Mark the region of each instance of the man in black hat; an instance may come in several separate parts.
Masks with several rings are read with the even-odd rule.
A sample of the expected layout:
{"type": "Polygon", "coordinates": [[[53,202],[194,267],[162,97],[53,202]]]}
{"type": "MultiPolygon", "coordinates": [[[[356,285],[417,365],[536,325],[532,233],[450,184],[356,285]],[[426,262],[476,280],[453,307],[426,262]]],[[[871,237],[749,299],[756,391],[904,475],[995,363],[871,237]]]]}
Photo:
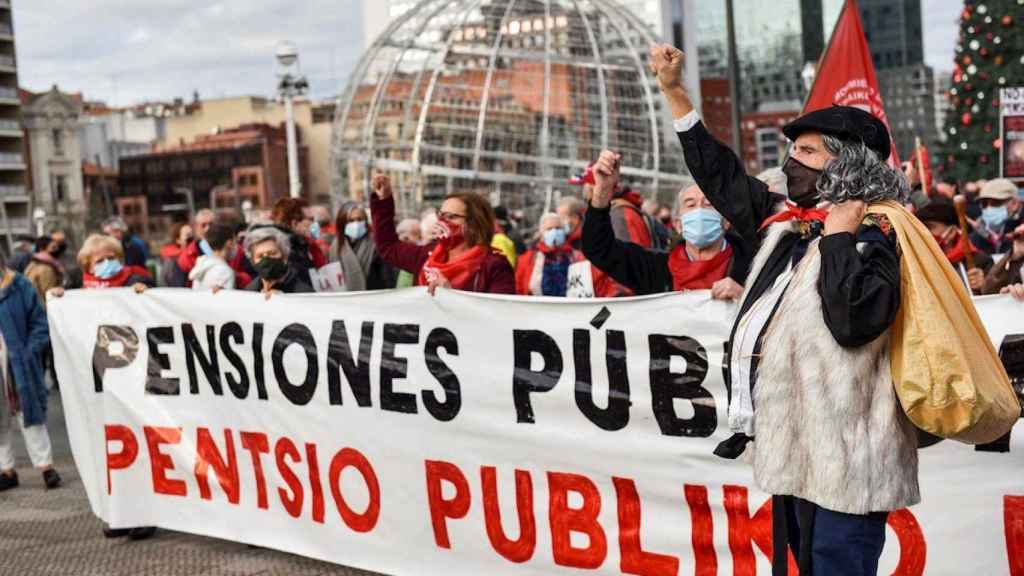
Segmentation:
{"type": "MultiPolygon", "coordinates": [[[[903,176],[885,164],[892,147],[887,128],[874,116],[857,108],[836,106],[804,115],[782,129],[793,144],[783,170],[787,178],[788,199],[771,193],[764,183],[746,174],[736,154],[709,134],[695,111],[682,84],[683,53],[668,45],[652,47],[651,65],[671,110],[689,171],[706,196],[742,240],[756,250],[725,360],[730,384],[729,425],[734,435],[716,448],[716,455],[732,458],[751,448],[755,482],[772,496],[775,569],[785,569],[787,543],[799,561],[802,575],[874,575],[884,543],[887,513],[919,502],[916,430],[902,411],[894,392],[888,358],[889,329],[900,307],[900,257],[894,233],[885,218],[866,214],[867,204],[885,200],[905,201],[910,190],[903,176]]],[[[618,155],[605,151],[597,165],[599,188],[618,178],[618,155]]]]}

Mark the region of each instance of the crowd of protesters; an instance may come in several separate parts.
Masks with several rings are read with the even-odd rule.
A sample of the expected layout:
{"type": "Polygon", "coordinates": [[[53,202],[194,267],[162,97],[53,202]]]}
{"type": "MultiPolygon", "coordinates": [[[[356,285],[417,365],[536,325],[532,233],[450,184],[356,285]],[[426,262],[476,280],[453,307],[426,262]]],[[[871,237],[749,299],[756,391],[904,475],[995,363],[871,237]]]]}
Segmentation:
{"type": "MultiPolygon", "coordinates": [[[[324,206],[311,206],[303,199],[283,198],[268,212],[248,223],[238,213],[198,210],[189,221],[172,225],[165,242],[151,259],[149,246],[119,216],[108,219],[71,255],[67,238],[60,230],[38,238],[19,237],[8,259],[0,254],[0,459],[0,492],[18,486],[11,439],[15,423],[21,429],[33,466],[40,470],[46,488],[57,488],[62,480],[53,466],[45,415],[48,389],[59,384],[54,373],[45,308],[48,299],[63,297],[65,290],[128,288],[139,294],[158,286],[220,293],[237,289],[265,295],[426,287],[431,295],[441,288],[496,294],[553,297],[613,297],[702,290],[715,300],[736,301],[743,296],[754,258],[753,241],[772,221],[745,221],[742,214],[731,214],[736,230],[713,203],[723,186],[715,174],[702,174],[707,193],[696,184],[682,187],[671,206],[661,205],[647,194],[609,176],[618,173],[618,156],[608,152],[566,183],[570,190],[529,229],[518,215],[476,193],[450,193],[439,207],[425,209],[418,217],[396,221],[396,205],[389,177],[375,174],[367,203],[346,202],[333,214],[324,206]]],[[[913,163],[906,163],[903,173],[912,191],[908,207],[932,234],[941,250],[974,295],[1007,294],[1024,301],[1024,201],[1015,183],[1005,179],[924,185],[913,163]]],[[[742,177],[743,186],[763,186],[766,199],[794,199],[793,188],[813,191],[815,183],[796,182],[792,164],[788,175],[779,169],[767,170],[755,180],[742,177]]],[[[107,537],[149,538],[155,528],[105,529],[107,537]]]]}

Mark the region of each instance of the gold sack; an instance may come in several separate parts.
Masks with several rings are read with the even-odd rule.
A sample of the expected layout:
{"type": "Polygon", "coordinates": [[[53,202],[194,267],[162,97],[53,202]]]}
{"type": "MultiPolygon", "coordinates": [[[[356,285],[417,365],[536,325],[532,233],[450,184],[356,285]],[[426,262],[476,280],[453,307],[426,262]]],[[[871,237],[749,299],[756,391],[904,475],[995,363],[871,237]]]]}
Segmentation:
{"type": "Polygon", "coordinates": [[[901,306],[891,330],[891,368],[895,391],[906,414],[916,426],[935,436],[976,444],[992,442],[1009,432],[1020,415],[1020,406],[1003,365],[977,313],[967,289],[925,226],[899,204],[891,201],[869,205],[868,212],[887,216],[897,236],[901,253],[901,306]]]}

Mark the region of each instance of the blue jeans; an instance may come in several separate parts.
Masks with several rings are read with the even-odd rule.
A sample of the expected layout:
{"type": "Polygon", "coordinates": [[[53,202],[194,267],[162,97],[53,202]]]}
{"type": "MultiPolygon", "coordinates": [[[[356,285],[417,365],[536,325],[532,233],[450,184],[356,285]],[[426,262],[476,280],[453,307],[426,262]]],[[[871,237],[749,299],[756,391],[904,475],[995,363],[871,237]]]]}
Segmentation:
{"type": "MultiPolygon", "coordinates": [[[[866,515],[857,515],[831,511],[801,499],[790,497],[774,497],[772,507],[779,506],[780,510],[773,513],[773,522],[781,522],[784,526],[773,526],[773,536],[788,544],[798,561],[802,576],[876,576],[880,556],[884,546],[888,513],[873,513],[866,515]]],[[[785,550],[785,545],[777,543],[773,574],[785,574],[785,555],[778,552],[785,550]]]]}

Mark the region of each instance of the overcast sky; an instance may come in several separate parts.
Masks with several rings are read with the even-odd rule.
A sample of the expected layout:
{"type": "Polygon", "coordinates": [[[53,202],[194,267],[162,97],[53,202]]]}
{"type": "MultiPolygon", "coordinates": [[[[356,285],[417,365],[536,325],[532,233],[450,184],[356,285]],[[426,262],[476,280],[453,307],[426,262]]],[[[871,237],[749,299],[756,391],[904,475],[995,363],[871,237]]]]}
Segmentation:
{"type": "MultiPolygon", "coordinates": [[[[339,92],[357,60],[363,43],[361,28],[361,2],[365,0],[13,0],[21,85],[32,90],[45,90],[55,83],[67,91],[82,91],[87,98],[119,105],[178,97],[190,98],[194,89],[204,98],[246,94],[271,95],[275,87],[273,49],[282,38],[296,42],[315,98],[329,97],[339,92]]],[[[923,0],[926,61],[937,69],[950,70],[958,30],[957,19],[963,0],[923,0]]]]}

